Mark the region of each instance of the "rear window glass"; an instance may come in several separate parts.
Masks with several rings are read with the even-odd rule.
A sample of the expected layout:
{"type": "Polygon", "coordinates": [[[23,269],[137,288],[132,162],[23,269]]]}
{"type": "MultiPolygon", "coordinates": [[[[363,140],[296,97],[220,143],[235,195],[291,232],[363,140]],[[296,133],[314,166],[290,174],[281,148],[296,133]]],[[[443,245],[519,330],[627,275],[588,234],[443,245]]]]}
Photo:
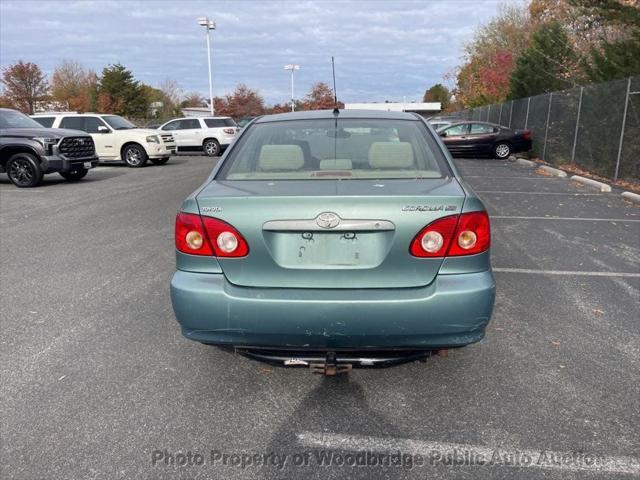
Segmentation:
{"type": "Polygon", "coordinates": [[[253,124],[232,151],[218,175],[217,179],[241,180],[352,179],[441,178],[449,173],[440,150],[432,136],[421,122],[408,120],[354,119],[347,118],[273,122],[253,124]]]}
{"type": "Polygon", "coordinates": [[[225,118],[223,119],[204,119],[205,124],[210,128],[233,127],[237,126],[235,122],[232,118],[225,118]]]}
{"type": "Polygon", "coordinates": [[[49,128],[51,128],[54,122],[55,118],[56,117],[32,117],[34,120],[44,127],[49,128]]]}

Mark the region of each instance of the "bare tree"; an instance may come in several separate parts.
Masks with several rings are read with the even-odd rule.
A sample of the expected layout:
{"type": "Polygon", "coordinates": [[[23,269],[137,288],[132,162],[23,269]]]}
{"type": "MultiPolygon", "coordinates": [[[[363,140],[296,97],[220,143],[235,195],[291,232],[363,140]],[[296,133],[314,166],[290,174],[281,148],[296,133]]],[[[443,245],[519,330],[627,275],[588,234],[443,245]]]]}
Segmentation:
{"type": "Polygon", "coordinates": [[[55,100],[67,103],[72,110],[86,111],[91,109],[91,105],[96,96],[97,84],[97,76],[95,72],[84,68],[79,62],[72,60],[63,60],[62,64],[55,69],[52,78],[52,95],[55,100]]]}
{"type": "Polygon", "coordinates": [[[183,90],[177,81],[167,78],[160,83],[159,88],[163,93],[167,100],[171,102],[173,107],[178,106],[183,95],[183,90]]]}

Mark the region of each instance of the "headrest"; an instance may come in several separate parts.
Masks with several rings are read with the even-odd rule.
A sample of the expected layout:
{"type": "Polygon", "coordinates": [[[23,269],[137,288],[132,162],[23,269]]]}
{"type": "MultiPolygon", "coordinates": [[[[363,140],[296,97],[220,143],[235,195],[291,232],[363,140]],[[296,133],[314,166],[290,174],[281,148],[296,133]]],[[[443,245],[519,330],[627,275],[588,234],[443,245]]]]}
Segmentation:
{"type": "Polygon", "coordinates": [[[408,168],[414,165],[413,146],[408,142],[373,142],[370,147],[368,156],[370,166],[375,169],[403,169],[408,168]]]}
{"type": "Polygon", "coordinates": [[[325,159],[320,161],[319,166],[320,170],[352,170],[352,163],[351,159],[325,159]]]}
{"type": "Polygon", "coordinates": [[[283,171],[297,170],[303,167],[304,163],[304,155],[302,149],[299,145],[262,145],[258,161],[261,171],[285,170],[283,171]]]}

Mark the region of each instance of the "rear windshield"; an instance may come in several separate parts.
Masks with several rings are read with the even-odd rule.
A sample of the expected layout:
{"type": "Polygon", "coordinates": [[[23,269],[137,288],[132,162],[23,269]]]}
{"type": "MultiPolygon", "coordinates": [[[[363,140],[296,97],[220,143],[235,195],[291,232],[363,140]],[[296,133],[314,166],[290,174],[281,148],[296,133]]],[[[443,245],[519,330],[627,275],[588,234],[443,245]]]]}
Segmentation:
{"type": "Polygon", "coordinates": [[[231,127],[235,127],[236,125],[235,121],[231,118],[222,118],[220,119],[204,119],[205,124],[210,128],[231,127]]]}
{"type": "Polygon", "coordinates": [[[409,120],[365,119],[317,119],[311,120],[273,122],[253,124],[231,152],[217,178],[231,180],[361,179],[441,178],[449,174],[442,153],[432,136],[421,122],[409,120]]]}

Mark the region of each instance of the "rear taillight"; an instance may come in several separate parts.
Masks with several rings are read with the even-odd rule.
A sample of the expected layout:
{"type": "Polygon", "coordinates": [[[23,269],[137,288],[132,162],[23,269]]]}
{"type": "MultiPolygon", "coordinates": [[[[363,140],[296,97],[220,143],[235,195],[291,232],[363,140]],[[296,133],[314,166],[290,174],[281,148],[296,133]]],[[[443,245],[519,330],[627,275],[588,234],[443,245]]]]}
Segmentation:
{"type": "Polygon", "coordinates": [[[234,135],[236,133],[235,129],[231,128],[225,128],[224,127],[223,132],[229,135],[234,135]]]}
{"type": "Polygon", "coordinates": [[[524,139],[527,140],[531,140],[532,137],[531,132],[532,131],[526,130],[522,133],[524,139]]]}
{"type": "Polygon", "coordinates": [[[441,257],[445,256],[455,232],[458,217],[454,215],[436,220],[422,229],[414,238],[410,247],[410,252],[413,256],[422,257],[441,257]],[[436,240],[441,238],[439,249],[436,247],[436,240]]]}
{"type": "Polygon", "coordinates": [[[488,216],[486,212],[472,212],[459,215],[455,236],[452,242],[449,250],[447,256],[458,256],[476,254],[486,251],[490,245],[490,224],[488,216]]]}
{"type": "Polygon", "coordinates": [[[247,255],[249,251],[247,242],[233,226],[219,219],[180,212],[176,217],[175,234],[175,246],[180,252],[195,255],[226,257],[242,257],[247,255]]]}
{"type": "Polygon", "coordinates": [[[213,248],[215,256],[220,257],[241,257],[246,256],[249,252],[249,248],[247,243],[243,236],[231,225],[221,220],[215,218],[203,216],[202,219],[209,239],[213,248]]]}
{"type": "Polygon", "coordinates": [[[410,253],[417,257],[437,257],[470,255],[480,253],[488,249],[490,245],[490,226],[487,212],[472,212],[462,214],[458,216],[450,216],[441,218],[424,227],[414,238],[410,246],[410,253]]]}

